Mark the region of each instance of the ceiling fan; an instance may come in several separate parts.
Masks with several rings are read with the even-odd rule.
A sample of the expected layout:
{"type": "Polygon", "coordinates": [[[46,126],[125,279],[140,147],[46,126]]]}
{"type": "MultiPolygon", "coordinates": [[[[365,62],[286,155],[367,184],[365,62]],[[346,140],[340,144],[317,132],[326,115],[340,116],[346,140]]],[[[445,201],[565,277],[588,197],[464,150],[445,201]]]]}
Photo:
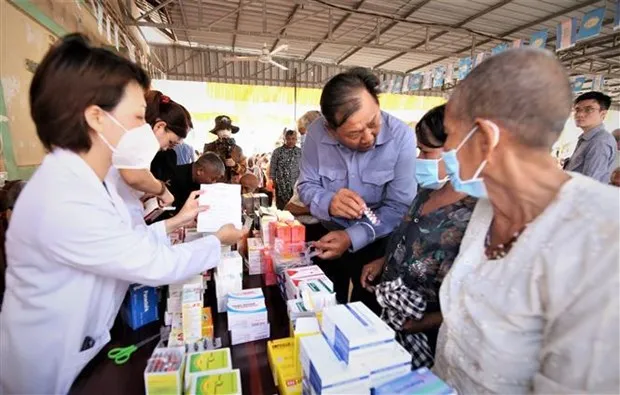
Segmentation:
{"type": "Polygon", "coordinates": [[[231,56],[222,58],[225,61],[239,62],[248,61],[257,61],[264,64],[271,64],[283,70],[288,70],[288,68],[283,65],[278,63],[272,59],[272,56],[280,52],[284,51],[288,49],[288,45],[284,44],[279,46],[269,53],[266,42],[262,49],[262,53],[257,56],[231,56]]]}

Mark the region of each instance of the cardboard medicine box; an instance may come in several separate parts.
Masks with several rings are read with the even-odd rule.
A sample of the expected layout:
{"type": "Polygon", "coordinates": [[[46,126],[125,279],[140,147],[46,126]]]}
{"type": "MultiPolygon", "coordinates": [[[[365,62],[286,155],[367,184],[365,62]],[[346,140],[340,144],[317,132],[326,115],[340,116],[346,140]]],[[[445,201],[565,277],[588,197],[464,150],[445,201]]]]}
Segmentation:
{"type": "Polygon", "coordinates": [[[240,372],[237,368],[228,372],[203,374],[193,377],[190,387],[189,395],[212,395],[216,394],[221,395],[242,395],[242,389],[240,372]]]}
{"type": "Polygon", "coordinates": [[[156,348],[150,358],[144,373],[145,387],[146,395],[179,395],[183,394],[183,375],[185,364],[185,356],[183,348],[156,348]],[[179,361],[176,369],[169,371],[152,371],[158,359],[168,356],[172,356],[179,361]]]}
{"type": "Polygon", "coordinates": [[[357,367],[351,367],[342,363],[334,353],[325,339],[322,335],[305,336],[301,340],[301,364],[304,379],[308,381],[313,393],[320,394],[367,394],[370,390],[370,382],[369,372],[363,368],[357,367]]]}
{"type": "Polygon", "coordinates": [[[204,374],[208,374],[228,372],[232,370],[232,362],[230,350],[229,348],[224,348],[222,349],[210,350],[199,352],[189,353],[187,357],[185,375],[186,389],[189,389],[191,383],[194,377],[204,374]]]}
{"type": "Polygon", "coordinates": [[[322,324],[322,331],[330,345],[341,360],[348,364],[355,359],[364,360],[367,354],[375,352],[381,349],[390,349],[395,339],[395,331],[361,302],[355,302],[345,305],[337,305],[328,307],[323,311],[322,324]]]}

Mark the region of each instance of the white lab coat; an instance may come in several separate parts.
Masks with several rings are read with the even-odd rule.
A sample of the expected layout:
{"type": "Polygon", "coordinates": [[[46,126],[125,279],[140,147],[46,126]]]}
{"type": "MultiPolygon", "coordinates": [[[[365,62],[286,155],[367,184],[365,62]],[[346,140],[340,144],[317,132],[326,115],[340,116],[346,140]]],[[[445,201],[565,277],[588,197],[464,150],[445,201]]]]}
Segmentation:
{"type": "Polygon", "coordinates": [[[81,370],[110,339],[109,332],[129,284],[134,282],[154,286],[181,281],[216,265],[220,257],[220,242],[212,236],[174,247],[155,241],[145,232],[132,229],[129,212],[113,185],[104,186],[89,166],[77,155],[71,152],[57,149],[47,157],[22,192],[16,205],[7,235],[7,253],[6,290],[0,318],[0,393],[66,393],[81,370]],[[95,345],[88,350],[79,352],[86,335],[95,339],[95,345]]]}
{"type": "Polygon", "coordinates": [[[150,238],[155,242],[170,245],[170,242],[166,232],[164,221],[160,221],[153,224],[147,225],[144,219],[144,206],[141,200],[142,193],[137,191],[129,186],[122,178],[118,169],[112,167],[105,178],[106,185],[113,186],[125,204],[130,216],[131,226],[137,231],[142,231],[147,232],[150,238]]]}

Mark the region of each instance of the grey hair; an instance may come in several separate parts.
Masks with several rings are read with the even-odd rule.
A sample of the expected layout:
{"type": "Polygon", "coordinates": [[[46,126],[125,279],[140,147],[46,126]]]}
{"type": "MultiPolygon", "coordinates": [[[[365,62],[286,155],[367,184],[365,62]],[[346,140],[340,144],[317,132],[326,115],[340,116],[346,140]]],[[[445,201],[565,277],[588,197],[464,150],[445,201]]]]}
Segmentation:
{"type": "Polygon", "coordinates": [[[307,129],[310,124],[315,120],[321,117],[321,113],[319,111],[313,110],[314,111],[309,111],[304,114],[297,122],[297,126],[298,130],[303,129],[307,129]]]}
{"type": "Polygon", "coordinates": [[[525,48],[509,50],[490,58],[474,69],[456,88],[450,100],[450,113],[455,114],[460,118],[472,122],[476,118],[484,118],[496,121],[515,135],[522,144],[535,148],[551,148],[560,135],[570,114],[572,107],[572,90],[567,73],[557,59],[549,52],[541,49],[525,48]]]}

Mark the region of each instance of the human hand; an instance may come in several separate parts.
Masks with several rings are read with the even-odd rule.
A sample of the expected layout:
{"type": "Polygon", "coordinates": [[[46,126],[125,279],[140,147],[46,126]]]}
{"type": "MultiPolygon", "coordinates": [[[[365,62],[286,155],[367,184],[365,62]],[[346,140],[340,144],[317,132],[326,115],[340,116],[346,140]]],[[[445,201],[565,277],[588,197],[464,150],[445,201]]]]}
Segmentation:
{"type": "Polygon", "coordinates": [[[245,233],[244,231],[237,229],[234,225],[230,224],[226,224],[219,229],[216,233],[215,236],[220,240],[221,244],[226,245],[232,245],[236,243],[241,240],[245,233]]]}
{"type": "Polygon", "coordinates": [[[178,219],[180,226],[186,226],[193,223],[196,219],[198,214],[205,211],[209,209],[209,206],[200,206],[198,197],[205,191],[192,191],[187,200],[179,212],[175,217],[178,219]]]}
{"type": "Polygon", "coordinates": [[[346,231],[341,230],[330,232],[318,241],[313,244],[321,253],[317,256],[321,259],[328,260],[336,259],[343,255],[346,250],[351,246],[351,241],[346,231]]]}
{"type": "Polygon", "coordinates": [[[345,188],[341,189],[335,194],[330,203],[329,210],[330,215],[334,217],[339,217],[347,219],[360,219],[366,206],[366,205],[363,199],[355,192],[349,189],[345,188]]]}
{"type": "Polygon", "coordinates": [[[236,163],[232,158],[227,158],[225,161],[225,165],[228,167],[233,167],[237,164],[236,163]]]}
{"type": "Polygon", "coordinates": [[[163,193],[157,197],[159,203],[161,207],[171,206],[172,205],[174,201],[174,197],[166,187],[163,193]]]}
{"type": "Polygon", "coordinates": [[[383,270],[385,262],[385,258],[382,257],[371,262],[367,264],[363,267],[361,276],[360,281],[362,287],[372,292],[374,289],[373,283],[381,274],[383,270]]]}

